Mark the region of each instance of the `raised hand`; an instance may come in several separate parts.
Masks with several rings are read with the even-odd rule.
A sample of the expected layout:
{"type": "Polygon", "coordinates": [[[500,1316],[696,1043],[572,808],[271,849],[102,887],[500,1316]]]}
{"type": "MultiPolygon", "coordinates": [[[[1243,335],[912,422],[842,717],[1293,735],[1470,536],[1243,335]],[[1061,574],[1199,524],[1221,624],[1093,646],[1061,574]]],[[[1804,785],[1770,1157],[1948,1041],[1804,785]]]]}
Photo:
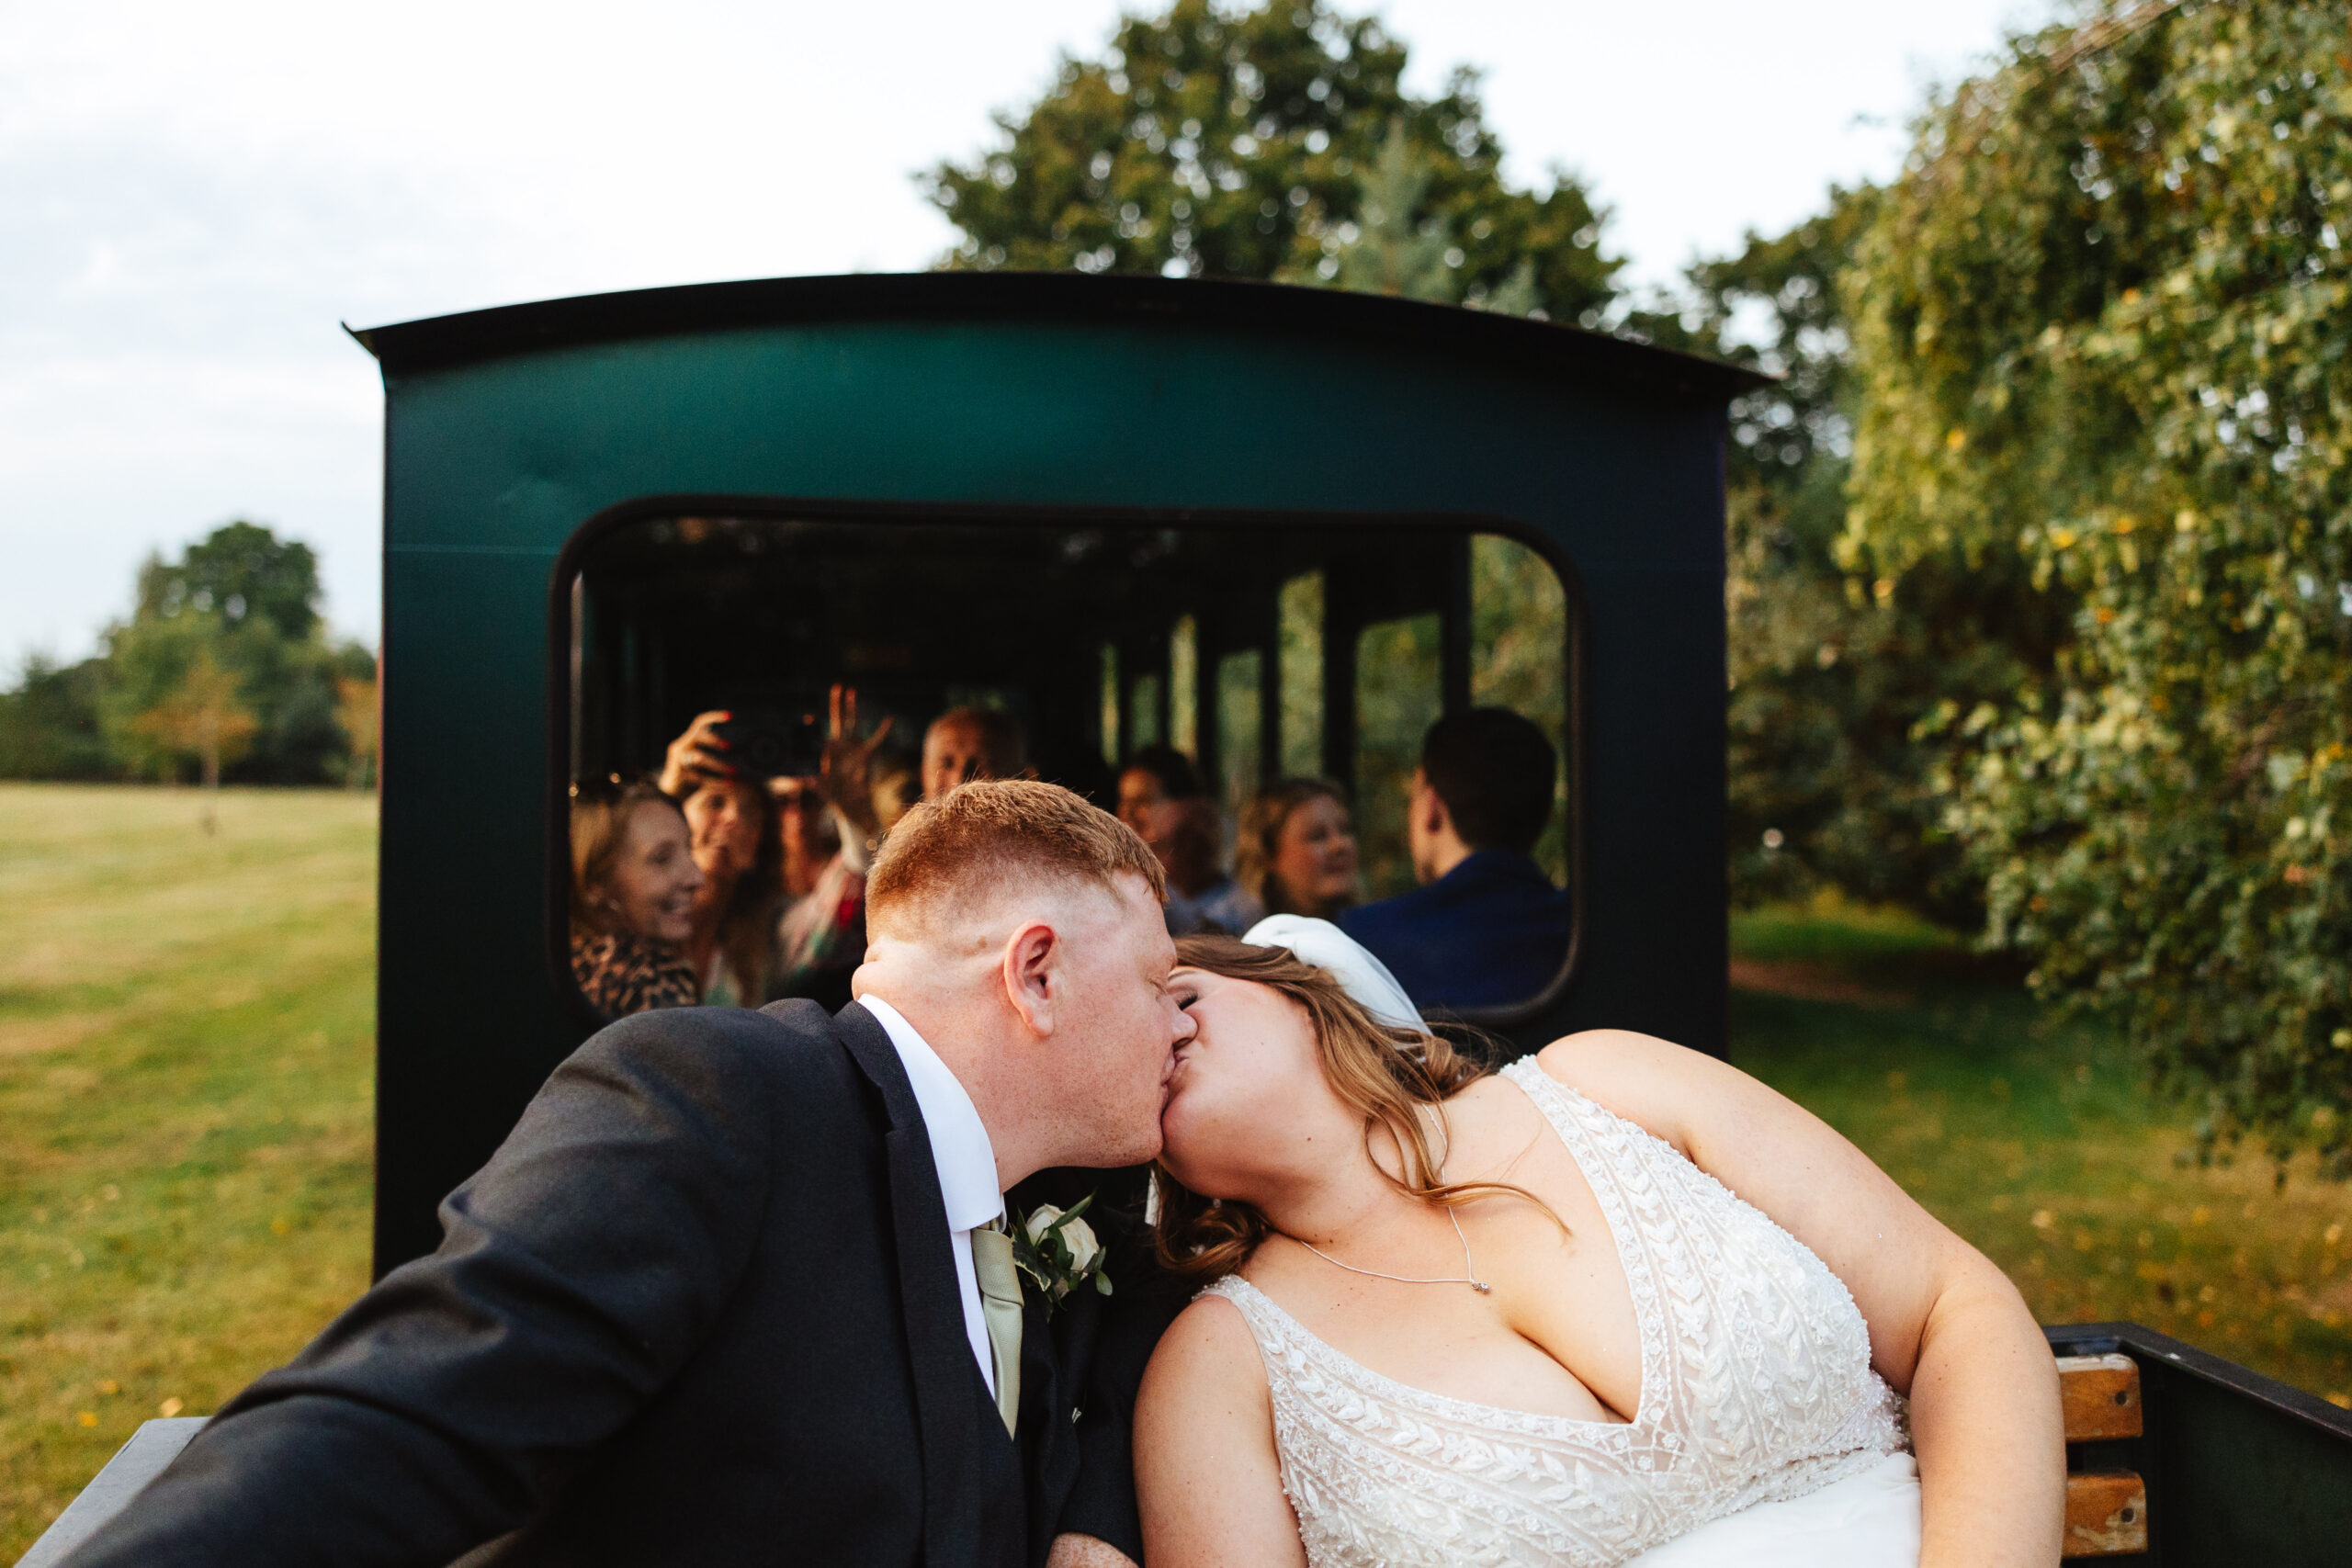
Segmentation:
{"type": "Polygon", "coordinates": [[[857,693],[854,687],[835,684],[829,693],[829,738],[820,762],[820,788],[829,804],[868,838],[877,835],[881,827],[872,796],[872,761],[889,731],[893,720],[886,717],[870,737],[858,739],[857,693]]]}
{"type": "Polygon", "coordinates": [[[718,729],[733,716],[729,710],[712,710],[697,715],[686,730],[670,743],[658,784],[662,792],[677,799],[692,794],[707,780],[730,780],[738,776],[738,769],[724,754],[732,748],[718,729]]]}

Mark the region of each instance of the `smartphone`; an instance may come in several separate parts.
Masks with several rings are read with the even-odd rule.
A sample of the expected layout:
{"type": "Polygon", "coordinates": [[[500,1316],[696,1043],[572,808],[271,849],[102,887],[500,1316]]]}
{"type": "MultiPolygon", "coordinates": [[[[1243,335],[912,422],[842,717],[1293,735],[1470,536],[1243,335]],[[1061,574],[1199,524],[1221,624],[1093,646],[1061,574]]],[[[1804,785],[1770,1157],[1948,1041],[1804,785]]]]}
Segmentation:
{"type": "Polygon", "coordinates": [[[817,774],[824,745],[825,724],[824,716],[812,712],[767,708],[736,709],[732,717],[715,728],[729,747],[726,755],[746,777],[763,779],[783,776],[802,776],[817,774]]]}

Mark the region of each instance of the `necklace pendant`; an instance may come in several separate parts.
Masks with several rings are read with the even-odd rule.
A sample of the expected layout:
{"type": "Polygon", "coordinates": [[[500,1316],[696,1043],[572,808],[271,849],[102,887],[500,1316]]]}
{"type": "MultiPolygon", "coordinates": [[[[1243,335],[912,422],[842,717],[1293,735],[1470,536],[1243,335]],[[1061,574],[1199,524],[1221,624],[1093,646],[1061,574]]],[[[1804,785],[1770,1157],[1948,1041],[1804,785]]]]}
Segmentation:
{"type": "Polygon", "coordinates": [[[1468,1281],[1478,1293],[1487,1294],[1491,1293],[1491,1286],[1487,1283],[1473,1280],[1468,1281]]]}

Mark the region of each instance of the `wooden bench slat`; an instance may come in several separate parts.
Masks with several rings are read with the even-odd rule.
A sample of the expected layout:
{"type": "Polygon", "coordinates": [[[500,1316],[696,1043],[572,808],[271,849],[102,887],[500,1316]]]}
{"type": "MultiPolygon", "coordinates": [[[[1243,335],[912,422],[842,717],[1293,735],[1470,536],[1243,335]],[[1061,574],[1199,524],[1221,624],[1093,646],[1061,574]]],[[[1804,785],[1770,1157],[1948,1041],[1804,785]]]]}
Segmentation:
{"type": "Polygon", "coordinates": [[[2067,1479],[2065,1534],[2062,1555],[2066,1558],[2106,1556],[2144,1552],[2148,1548],[2147,1505],[2144,1483],[2135,1472],[2072,1473],[2067,1479]]]}
{"type": "Polygon", "coordinates": [[[2070,1442],[2141,1437],[2143,1430],[2143,1415],[2138,1368],[2130,1357],[2120,1354],[2057,1358],[2066,1439],[2070,1442]]]}

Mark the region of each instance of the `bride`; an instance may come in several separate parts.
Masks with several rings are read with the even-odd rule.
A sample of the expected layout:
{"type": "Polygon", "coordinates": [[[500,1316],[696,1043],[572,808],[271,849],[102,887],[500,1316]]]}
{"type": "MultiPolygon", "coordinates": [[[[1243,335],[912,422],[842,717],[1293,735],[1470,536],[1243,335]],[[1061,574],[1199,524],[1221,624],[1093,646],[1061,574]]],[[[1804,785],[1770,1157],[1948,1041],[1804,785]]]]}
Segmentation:
{"type": "Polygon", "coordinates": [[[1573,1034],[1490,1077],[1431,1037],[1379,961],[1327,923],[1282,916],[1234,939],[1187,938],[1172,984],[1198,1026],[1170,1079],[1157,1225],[1163,1261],[1207,1286],[1160,1340],[1137,1399],[1134,1443],[1148,1560],[1154,1568],[1299,1563],[1329,1568],[1530,1564],[1842,1568],[2053,1563],[2059,1556],[2064,1461],[2054,1361],[2010,1282],[1824,1123],[1736,1068],[1655,1039],[1615,1030],[1573,1034]]]}

